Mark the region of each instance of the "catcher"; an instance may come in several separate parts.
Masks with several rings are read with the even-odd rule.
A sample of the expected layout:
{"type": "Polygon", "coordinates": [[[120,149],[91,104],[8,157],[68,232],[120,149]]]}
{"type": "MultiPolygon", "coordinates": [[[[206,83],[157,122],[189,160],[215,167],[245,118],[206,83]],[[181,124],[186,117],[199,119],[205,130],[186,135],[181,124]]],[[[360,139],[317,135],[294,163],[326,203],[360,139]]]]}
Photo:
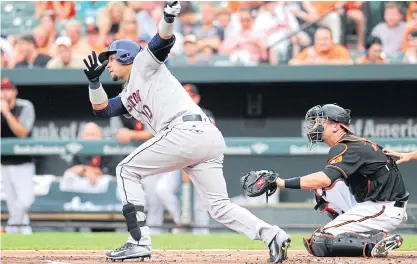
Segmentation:
{"type": "Polygon", "coordinates": [[[394,160],[383,152],[382,148],[369,140],[355,136],[349,126],[351,120],[350,111],[334,104],[327,104],[322,106],[316,106],[307,111],[305,118],[308,123],[306,128],[311,150],[317,142],[324,142],[331,147],[327,159],[327,164],[323,170],[301,177],[295,177],[284,180],[280,178],[278,174],[272,171],[251,171],[241,178],[242,186],[248,196],[270,195],[278,188],[301,189],[317,189],[330,186],[339,179],[343,179],[357,202],[352,208],[339,215],[323,227],[315,231],[310,238],[303,238],[304,245],[310,254],[321,257],[352,257],[356,256],[375,257],[386,257],[389,251],[399,248],[403,241],[401,235],[387,235],[396,229],[402,222],[407,220],[406,208],[409,194],[406,189],[400,172],[394,160]]]}

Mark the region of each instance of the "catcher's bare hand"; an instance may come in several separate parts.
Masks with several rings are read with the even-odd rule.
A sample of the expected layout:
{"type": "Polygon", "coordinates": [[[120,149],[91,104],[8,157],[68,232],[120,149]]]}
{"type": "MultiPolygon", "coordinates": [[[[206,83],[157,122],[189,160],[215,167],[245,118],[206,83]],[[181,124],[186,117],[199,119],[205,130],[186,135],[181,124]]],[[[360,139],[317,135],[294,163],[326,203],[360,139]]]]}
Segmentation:
{"type": "Polygon", "coordinates": [[[397,152],[389,150],[384,149],[385,154],[394,158],[398,158],[399,159],[395,162],[398,164],[399,164],[403,163],[408,162],[414,158],[414,156],[417,156],[416,153],[416,152],[405,153],[397,152]]]}
{"type": "Polygon", "coordinates": [[[275,182],[276,182],[277,187],[280,188],[285,188],[285,181],[279,177],[277,177],[275,182]]]}
{"type": "Polygon", "coordinates": [[[244,190],[245,194],[250,197],[256,197],[266,193],[269,195],[273,194],[277,188],[276,179],[280,176],[273,171],[265,170],[261,170],[259,171],[251,171],[242,176],[240,180],[241,185],[244,190]]]}

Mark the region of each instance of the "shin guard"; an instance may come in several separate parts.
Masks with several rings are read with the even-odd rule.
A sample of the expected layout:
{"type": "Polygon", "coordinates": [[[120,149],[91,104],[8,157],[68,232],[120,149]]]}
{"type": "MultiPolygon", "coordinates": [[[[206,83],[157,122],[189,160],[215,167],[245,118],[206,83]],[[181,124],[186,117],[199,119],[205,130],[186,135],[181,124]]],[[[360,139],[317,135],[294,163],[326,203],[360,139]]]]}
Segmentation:
{"type": "Polygon", "coordinates": [[[123,214],[126,220],[127,228],[133,239],[139,241],[141,237],[141,232],[140,227],[146,226],[145,225],[145,221],[138,221],[137,217],[137,213],[140,212],[144,213],[144,207],[142,206],[137,206],[130,203],[129,203],[123,206],[123,214]]]}

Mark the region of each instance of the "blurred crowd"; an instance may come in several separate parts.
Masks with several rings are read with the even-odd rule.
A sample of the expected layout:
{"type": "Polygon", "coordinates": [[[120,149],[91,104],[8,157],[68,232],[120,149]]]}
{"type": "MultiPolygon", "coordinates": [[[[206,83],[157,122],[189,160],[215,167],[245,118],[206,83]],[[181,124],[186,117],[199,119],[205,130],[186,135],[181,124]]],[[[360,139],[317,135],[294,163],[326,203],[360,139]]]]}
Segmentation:
{"type": "MultiPolygon", "coordinates": [[[[323,64],[417,63],[417,2],[383,2],[380,16],[382,20],[370,29],[367,22],[370,2],[355,1],[341,2],[333,1],[327,2],[241,1],[199,2],[189,2],[183,1],[180,15],[175,25],[176,43],[167,62],[170,65],[209,65],[222,66],[243,65],[248,66],[264,64],[276,65],[281,64],[298,65],[323,64]],[[304,28],[305,23],[312,23],[312,27],[304,28]]],[[[33,12],[34,23],[29,32],[20,32],[16,35],[5,32],[5,14],[13,12],[13,2],[3,2],[2,8],[2,36],[1,40],[2,68],[37,67],[56,69],[61,68],[84,68],[82,58],[94,51],[101,52],[115,39],[131,39],[145,46],[157,31],[157,26],[163,14],[163,2],[154,1],[150,2],[131,1],[123,2],[87,1],[80,2],[66,1],[39,1],[34,5],[33,12]]],[[[13,27],[15,23],[22,23],[22,19],[15,20],[9,26],[13,27]]]]}

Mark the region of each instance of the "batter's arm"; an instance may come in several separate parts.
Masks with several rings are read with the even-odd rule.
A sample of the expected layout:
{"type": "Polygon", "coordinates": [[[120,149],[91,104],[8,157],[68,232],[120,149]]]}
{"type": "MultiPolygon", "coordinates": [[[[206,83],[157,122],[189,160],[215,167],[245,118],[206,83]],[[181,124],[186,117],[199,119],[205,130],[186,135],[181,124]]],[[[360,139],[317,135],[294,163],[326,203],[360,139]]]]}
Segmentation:
{"type": "Polygon", "coordinates": [[[100,104],[93,104],[92,102],[92,106],[94,114],[98,117],[107,118],[118,116],[125,114],[128,114],[128,112],[124,106],[122,102],[121,97],[117,96],[117,97],[112,98],[100,104]]]}
{"type": "Polygon", "coordinates": [[[142,75],[144,78],[148,78],[153,75],[153,73],[159,69],[168,56],[174,44],[176,39],[174,33],[174,25],[175,17],[179,14],[181,7],[178,1],[171,2],[167,2],[166,6],[164,10],[164,16],[161,20],[158,27],[158,32],[151,40],[144,51],[139,53],[138,56],[136,56],[133,67],[133,71],[135,71],[142,75]]]}

